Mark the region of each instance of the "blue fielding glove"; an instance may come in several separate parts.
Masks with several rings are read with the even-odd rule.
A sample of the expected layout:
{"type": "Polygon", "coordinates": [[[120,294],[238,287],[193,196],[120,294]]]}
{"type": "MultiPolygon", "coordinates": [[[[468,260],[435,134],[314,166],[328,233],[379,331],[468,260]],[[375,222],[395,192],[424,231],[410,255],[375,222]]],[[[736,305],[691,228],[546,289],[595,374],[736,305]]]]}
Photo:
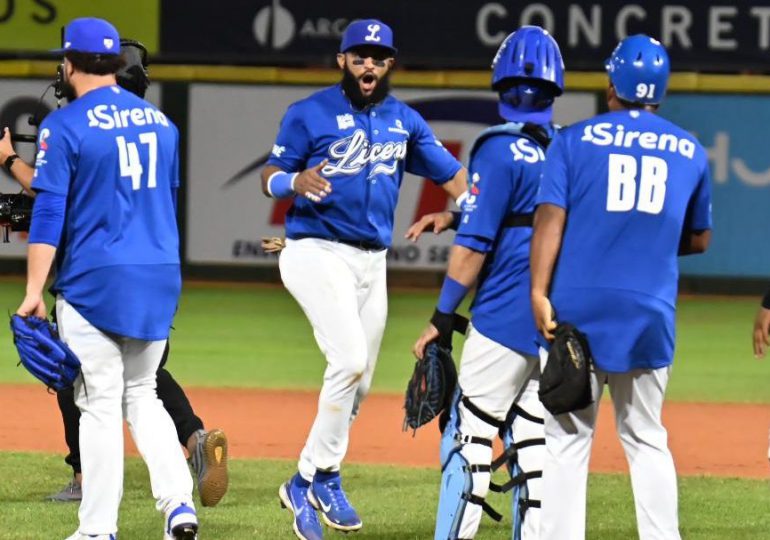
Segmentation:
{"type": "Polygon", "coordinates": [[[21,363],[31,374],[41,381],[48,387],[58,391],[71,386],[80,372],[80,361],[66,344],[59,338],[56,326],[43,319],[34,316],[24,317],[15,314],[11,317],[10,326],[21,363]]]}

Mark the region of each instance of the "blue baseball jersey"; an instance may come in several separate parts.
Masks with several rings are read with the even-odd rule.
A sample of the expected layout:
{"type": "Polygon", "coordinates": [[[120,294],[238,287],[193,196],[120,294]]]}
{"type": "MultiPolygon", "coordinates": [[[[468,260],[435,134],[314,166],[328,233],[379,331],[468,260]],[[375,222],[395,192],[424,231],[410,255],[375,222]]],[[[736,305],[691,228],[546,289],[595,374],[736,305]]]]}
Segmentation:
{"type": "Polygon", "coordinates": [[[510,214],[531,214],[534,210],[535,197],[546,152],[537,142],[520,132],[521,124],[508,123],[483,132],[472,153],[469,168],[470,180],[469,195],[464,204],[463,212],[454,243],[484,253],[488,253],[478,279],[476,294],[471,307],[472,323],[480,333],[498,343],[518,352],[533,355],[537,354],[537,333],[531,310],[530,297],[529,247],[532,234],[532,227],[504,227],[503,222],[510,214]]]}
{"type": "Polygon", "coordinates": [[[673,362],[675,309],[678,283],[678,248],[684,230],[708,230],[712,226],[709,170],[706,151],[691,134],[657,115],[642,111],[621,111],[604,114],[565,129],[555,139],[549,148],[537,200],[538,204],[551,204],[564,208],[567,214],[562,244],[551,286],[550,297],[558,319],[573,323],[586,333],[598,368],[610,372],[627,372],[636,368],[653,369],[669,365],[673,362]]]}
{"type": "Polygon", "coordinates": [[[399,191],[405,171],[427,177],[440,184],[450,180],[462,166],[438,141],[423,118],[409,106],[389,95],[380,103],[360,111],[353,108],[339,84],[317,92],[290,106],[284,117],[268,163],[288,172],[298,172],[316,165],[326,159],[330,161],[320,172],[332,185],[332,193],[317,204],[301,196],[296,196],[286,218],[286,234],[288,238],[314,237],[340,240],[363,241],[387,247],[391,245],[394,217],[399,191]]]}
{"type": "Polygon", "coordinates": [[[178,184],[178,131],[172,122],[154,106],[116,85],[90,91],[65,107],[48,115],[40,127],[35,174],[31,187],[38,192],[49,192],[67,197],[66,215],[56,259],[56,275],[51,292],[61,295],[96,328],[123,336],[147,340],[165,339],[168,335],[181,289],[179,242],[174,197],[178,184]]]}

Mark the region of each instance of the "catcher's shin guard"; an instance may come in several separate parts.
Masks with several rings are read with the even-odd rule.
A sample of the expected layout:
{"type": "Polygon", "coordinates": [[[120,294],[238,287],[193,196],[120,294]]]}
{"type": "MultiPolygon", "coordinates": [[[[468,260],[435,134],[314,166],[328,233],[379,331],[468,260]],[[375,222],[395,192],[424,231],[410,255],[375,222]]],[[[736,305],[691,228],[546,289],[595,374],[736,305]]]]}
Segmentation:
{"type": "Polygon", "coordinates": [[[511,479],[502,486],[491,484],[490,489],[497,492],[512,491],[512,540],[537,540],[539,536],[539,516],[542,471],[545,457],[545,446],[543,412],[543,407],[537,397],[537,381],[531,381],[525,389],[520,398],[513,404],[501,433],[505,449],[502,455],[493,462],[492,469],[496,470],[505,463],[511,479]]]}
{"type": "Polygon", "coordinates": [[[474,409],[473,405],[462,396],[459,387],[455,392],[441,440],[441,454],[442,476],[434,540],[447,540],[470,539],[476,535],[483,510],[498,521],[501,517],[485,501],[490,482],[492,451],[492,439],[478,435],[472,425],[483,422],[491,435],[500,427],[489,424],[487,420],[496,421],[479,410],[487,419],[474,418],[475,422],[471,422],[461,425],[461,408],[466,416],[470,410],[468,404],[474,409]]]}

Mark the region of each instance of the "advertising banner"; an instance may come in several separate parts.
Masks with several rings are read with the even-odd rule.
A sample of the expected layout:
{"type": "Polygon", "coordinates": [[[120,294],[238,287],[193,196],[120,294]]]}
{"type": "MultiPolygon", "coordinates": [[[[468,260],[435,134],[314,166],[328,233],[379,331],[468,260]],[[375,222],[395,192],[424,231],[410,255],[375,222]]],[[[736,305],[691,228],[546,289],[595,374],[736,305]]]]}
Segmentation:
{"type": "Polygon", "coordinates": [[[111,0],[0,0],[0,52],[4,51],[15,52],[19,50],[45,52],[61,46],[61,27],[74,18],[87,16],[105,18],[115,25],[121,36],[141,41],[151,53],[157,52],[158,40],[159,0],[133,0],[126,2],[111,0]]]}
{"type": "Polygon", "coordinates": [[[547,28],[560,43],[567,69],[598,71],[618,41],[631,34],[646,33],[661,40],[669,49],[674,69],[737,72],[746,70],[767,71],[767,55],[770,50],[770,7],[766,1],[679,0],[630,3],[624,1],[572,2],[565,0],[525,2],[449,0],[437,1],[394,0],[378,3],[337,0],[224,0],[217,2],[216,17],[211,16],[210,3],[203,0],[191,0],[186,2],[163,2],[161,48],[164,55],[187,61],[231,62],[253,64],[333,65],[342,32],[350,21],[357,18],[379,18],[393,27],[400,64],[410,67],[487,69],[496,49],[508,33],[523,25],[534,24],[547,28]]]}
{"type": "Polygon", "coordinates": [[[770,154],[763,131],[770,123],[770,102],[767,97],[715,95],[672,95],[664,103],[661,114],[697,135],[708,151],[711,166],[714,228],[711,246],[706,254],[680,258],[682,274],[705,276],[726,276],[765,277],[770,275],[770,247],[767,234],[770,228],[770,154]]]}
{"type": "MultiPolygon", "coordinates": [[[[187,250],[188,262],[198,264],[275,265],[278,258],[261,251],[260,240],[262,236],[282,236],[285,213],[292,201],[268,199],[261,191],[260,172],[272,147],[282,115],[290,104],[307,96],[318,88],[306,87],[195,85],[191,88],[188,149],[187,250]]],[[[414,107],[429,123],[444,146],[465,163],[472,144],[479,132],[490,124],[498,122],[496,96],[489,91],[401,90],[394,94],[414,107]]],[[[440,188],[420,178],[407,174],[401,189],[394,233],[394,244],[389,253],[389,266],[400,268],[442,268],[446,262],[453,235],[425,235],[416,245],[405,240],[404,235],[409,225],[424,214],[450,208],[454,205],[440,188]]],[[[594,114],[596,99],[591,93],[567,94],[557,101],[556,118],[563,123],[570,123],[594,114]]]]}

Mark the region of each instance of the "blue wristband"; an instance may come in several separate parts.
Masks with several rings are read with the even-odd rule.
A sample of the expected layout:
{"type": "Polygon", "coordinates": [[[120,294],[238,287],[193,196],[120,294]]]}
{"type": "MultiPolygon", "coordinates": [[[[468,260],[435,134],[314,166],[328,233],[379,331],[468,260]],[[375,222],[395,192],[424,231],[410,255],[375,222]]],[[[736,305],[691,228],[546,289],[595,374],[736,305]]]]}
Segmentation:
{"type": "Polygon", "coordinates": [[[469,288],[463,285],[449,276],[446,276],[443,283],[438,302],[437,308],[440,312],[450,314],[455,312],[467,293],[469,288]]]}
{"type": "Polygon", "coordinates": [[[267,185],[267,189],[271,196],[275,198],[285,198],[294,195],[293,184],[298,173],[290,173],[282,171],[277,171],[268,178],[267,185]]]}

